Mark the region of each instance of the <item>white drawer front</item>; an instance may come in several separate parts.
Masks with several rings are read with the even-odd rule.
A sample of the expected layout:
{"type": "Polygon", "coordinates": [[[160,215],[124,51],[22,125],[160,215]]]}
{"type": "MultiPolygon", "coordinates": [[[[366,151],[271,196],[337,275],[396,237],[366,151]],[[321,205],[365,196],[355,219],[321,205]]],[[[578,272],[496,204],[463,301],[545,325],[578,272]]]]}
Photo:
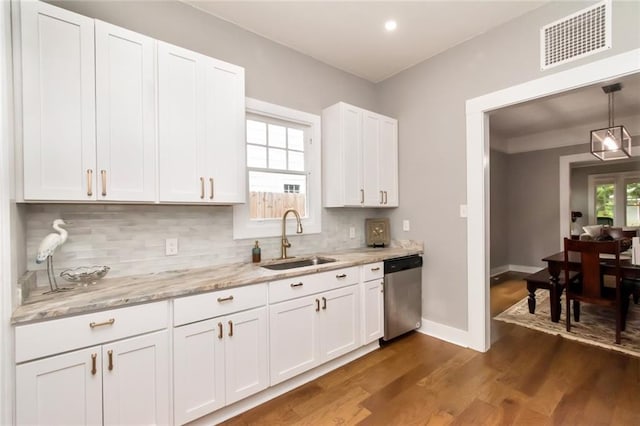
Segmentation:
{"type": "Polygon", "coordinates": [[[231,288],[203,294],[174,299],[174,326],[178,326],[215,317],[256,307],[267,305],[267,283],[231,288]]]}
{"type": "Polygon", "coordinates": [[[384,262],[378,262],[370,264],[363,265],[363,281],[368,281],[376,279],[382,278],[384,274],[384,262]]]}
{"type": "Polygon", "coordinates": [[[269,283],[269,303],[275,303],[325,291],[358,283],[359,281],[359,271],[358,267],[350,267],[341,269],[300,276],[276,281],[269,283]]]}
{"type": "Polygon", "coordinates": [[[168,301],[154,303],[110,310],[35,323],[16,327],[16,362],[18,363],[79,348],[91,346],[136,335],[166,328],[169,322],[168,301]]]}

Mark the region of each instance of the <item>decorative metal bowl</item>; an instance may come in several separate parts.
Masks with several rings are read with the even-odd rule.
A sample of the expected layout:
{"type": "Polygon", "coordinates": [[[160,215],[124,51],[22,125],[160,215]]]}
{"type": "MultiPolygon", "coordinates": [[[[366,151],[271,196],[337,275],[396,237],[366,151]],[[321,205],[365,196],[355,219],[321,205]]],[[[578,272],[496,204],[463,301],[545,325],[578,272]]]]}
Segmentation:
{"type": "Polygon", "coordinates": [[[79,267],[66,270],[60,273],[61,277],[68,281],[76,283],[80,283],[84,285],[94,284],[106,275],[111,268],[107,266],[91,266],[89,267],[79,267]]]}

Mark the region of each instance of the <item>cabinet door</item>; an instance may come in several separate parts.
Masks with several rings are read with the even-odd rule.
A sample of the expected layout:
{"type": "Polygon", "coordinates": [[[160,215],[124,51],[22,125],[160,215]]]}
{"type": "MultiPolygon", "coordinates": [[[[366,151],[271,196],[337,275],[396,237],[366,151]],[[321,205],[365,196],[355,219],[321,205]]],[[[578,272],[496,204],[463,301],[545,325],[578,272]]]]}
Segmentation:
{"type": "Polygon", "coordinates": [[[365,190],[363,181],[362,170],[363,161],[362,154],[362,109],[345,104],[342,109],[341,114],[341,142],[343,148],[344,186],[344,205],[349,206],[361,206],[364,202],[365,190]]]}
{"type": "Polygon", "coordinates": [[[23,364],[16,366],[16,425],[102,425],[102,380],[100,347],[94,347],[23,364]]]}
{"type": "Polygon", "coordinates": [[[246,171],[245,140],[245,106],[244,83],[244,69],[240,67],[207,57],[204,61],[204,113],[206,118],[204,122],[204,161],[206,184],[206,200],[215,203],[244,203],[246,196],[245,179],[246,171]]]}
{"type": "Polygon", "coordinates": [[[222,319],[213,319],[174,328],[174,341],[174,402],[175,424],[183,424],[221,408],[225,405],[224,354],[224,327],[222,319]]]}
{"type": "Polygon", "coordinates": [[[203,138],[202,116],[203,112],[202,73],[202,64],[203,56],[194,52],[164,43],[158,41],[158,112],[159,186],[160,201],[179,202],[205,202],[205,177],[202,170],[204,152],[202,148],[203,138]]]}
{"type": "Polygon", "coordinates": [[[399,205],[398,186],[398,131],[397,120],[381,117],[380,125],[378,173],[379,173],[379,184],[380,190],[384,191],[384,207],[396,207],[399,205]]]}
{"type": "Polygon", "coordinates": [[[20,2],[21,14],[23,128],[24,174],[24,199],[29,200],[64,200],[80,201],[96,199],[95,103],[94,46],[94,24],[92,19],[40,2],[20,2]]]}
{"type": "Polygon", "coordinates": [[[379,207],[383,205],[384,201],[384,195],[379,184],[379,178],[378,162],[379,155],[378,150],[380,135],[380,117],[374,113],[366,111],[363,117],[363,164],[362,168],[364,192],[364,206],[379,207]]]}
{"type": "Polygon", "coordinates": [[[104,425],[139,424],[170,424],[169,409],[170,400],[168,330],[153,333],[128,339],[102,346],[104,425]]]}
{"type": "Polygon", "coordinates": [[[226,404],[228,405],[264,389],[269,386],[267,308],[263,307],[229,316],[225,318],[226,333],[225,338],[226,404]]]}
{"type": "Polygon", "coordinates": [[[269,307],[270,319],[270,373],[271,386],[311,369],[320,363],[319,332],[319,309],[320,303],[319,296],[311,296],[275,304],[269,307]]]}
{"type": "Polygon", "coordinates": [[[96,20],[95,29],[96,57],[97,165],[98,199],[124,201],[154,201],[156,194],[155,85],[155,41],[151,38],[96,20]]]}
{"type": "Polygon", "coordinates": [[[321,362],[325,362],[354,350],[360,346],[360,339],[361,333],[360,329],[359,290],[359,286],[355,285],[320,294],[322,307],[321,314],[321,362]]]}
{"type": "Polygon", "coordinates": [[[365,282],[363,286],[364,291],[363,298],[363,340],[363,344],[367,344],[376,340],[383,336],[383,297],[384,281],[382,279],[365,282]]]}

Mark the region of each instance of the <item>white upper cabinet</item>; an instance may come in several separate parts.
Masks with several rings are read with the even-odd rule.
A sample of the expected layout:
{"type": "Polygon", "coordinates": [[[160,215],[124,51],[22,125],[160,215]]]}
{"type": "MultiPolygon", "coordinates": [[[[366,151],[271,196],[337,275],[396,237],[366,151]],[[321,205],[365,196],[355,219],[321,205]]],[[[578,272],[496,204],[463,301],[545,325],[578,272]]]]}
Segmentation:
{"type": "Polygon", "coordinates": [[[155,73],[155,40],[131,31],[96,20],[95,27],[96,61],[97,151],[97,199],[119,201],[154,201],[156,196],[155,73]]]}
{"type": "Polygon", "coordinates": [[[160,202],[240,203],[245,201],[244,105],[244,69],[182,48],[159,42],[158,46],[159,102],[159,150],[160,202]]]}
{"type": "Polygon", "coordinates": [[[396,207],[399,205],[398,182],[398,125],[397,120],[379,115],[380,119],[380,132],[378,142],[378,150],[379,154],[378,163],[378,183],[379,191],[383,191],[383,203],[385,207],[396,207]]]}
{"type": "Polygon", "coordinates": [[[80,201],[95,199],[96,152],[95,125],[94,20],[41,2],[20,2],[21,17],[23,132],[23,146],[24,198],[28,200],[61,200],[80,201]]]}
{"type": "Polygon", "coordinates": [[[159,202],[232,204],[246,202],[244,68],[178,47],[41,2],[26,1],[18,3],[20,10],[16,46],[21,56],[22,75],[16,78],[21,82],[23,133],[22,146],[17,153],[23,157],[22,196],[25,201],[74,201],[159,202]]]}
{"type": "Polygon", "coordinates": [[[208,201],[216,203],[245,203],[246,195],[245,110],[244,69],[240,67],[211,58],[206,58],[204,65],[204,110],[205,114],[204,127],[204,173],[208,178],[208,201]]]}
{"type": "Polygon", "coordinates": [[[341,102],[323,110],[323,155],[324,203],[325,207],[350,207],[354,206],[371,207],[398,207],[398,165],[397,120],[341,102]]]}

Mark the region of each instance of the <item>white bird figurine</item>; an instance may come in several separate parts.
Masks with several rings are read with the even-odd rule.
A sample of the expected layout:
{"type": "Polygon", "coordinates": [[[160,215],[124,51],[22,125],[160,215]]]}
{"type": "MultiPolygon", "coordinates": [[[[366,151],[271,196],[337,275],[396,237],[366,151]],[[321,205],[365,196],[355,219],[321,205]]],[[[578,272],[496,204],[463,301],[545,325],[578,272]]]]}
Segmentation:
{"type": "Polygon", "coordinates": [[[68,290],[68,288],[59,288],[55,279],[55,276],[53,268],[53,254],[57,248],[66,242],[68,236],[68,232],[60,226],[67,224],[61,219],[56,219],[53,223],[53,228],[59,233],[50,233],[43,239],[38,249],[36,257],[36,263],[40,264],[47,260],[47,271],[50,287],[50,292],[54,292],[68,290]]]}

